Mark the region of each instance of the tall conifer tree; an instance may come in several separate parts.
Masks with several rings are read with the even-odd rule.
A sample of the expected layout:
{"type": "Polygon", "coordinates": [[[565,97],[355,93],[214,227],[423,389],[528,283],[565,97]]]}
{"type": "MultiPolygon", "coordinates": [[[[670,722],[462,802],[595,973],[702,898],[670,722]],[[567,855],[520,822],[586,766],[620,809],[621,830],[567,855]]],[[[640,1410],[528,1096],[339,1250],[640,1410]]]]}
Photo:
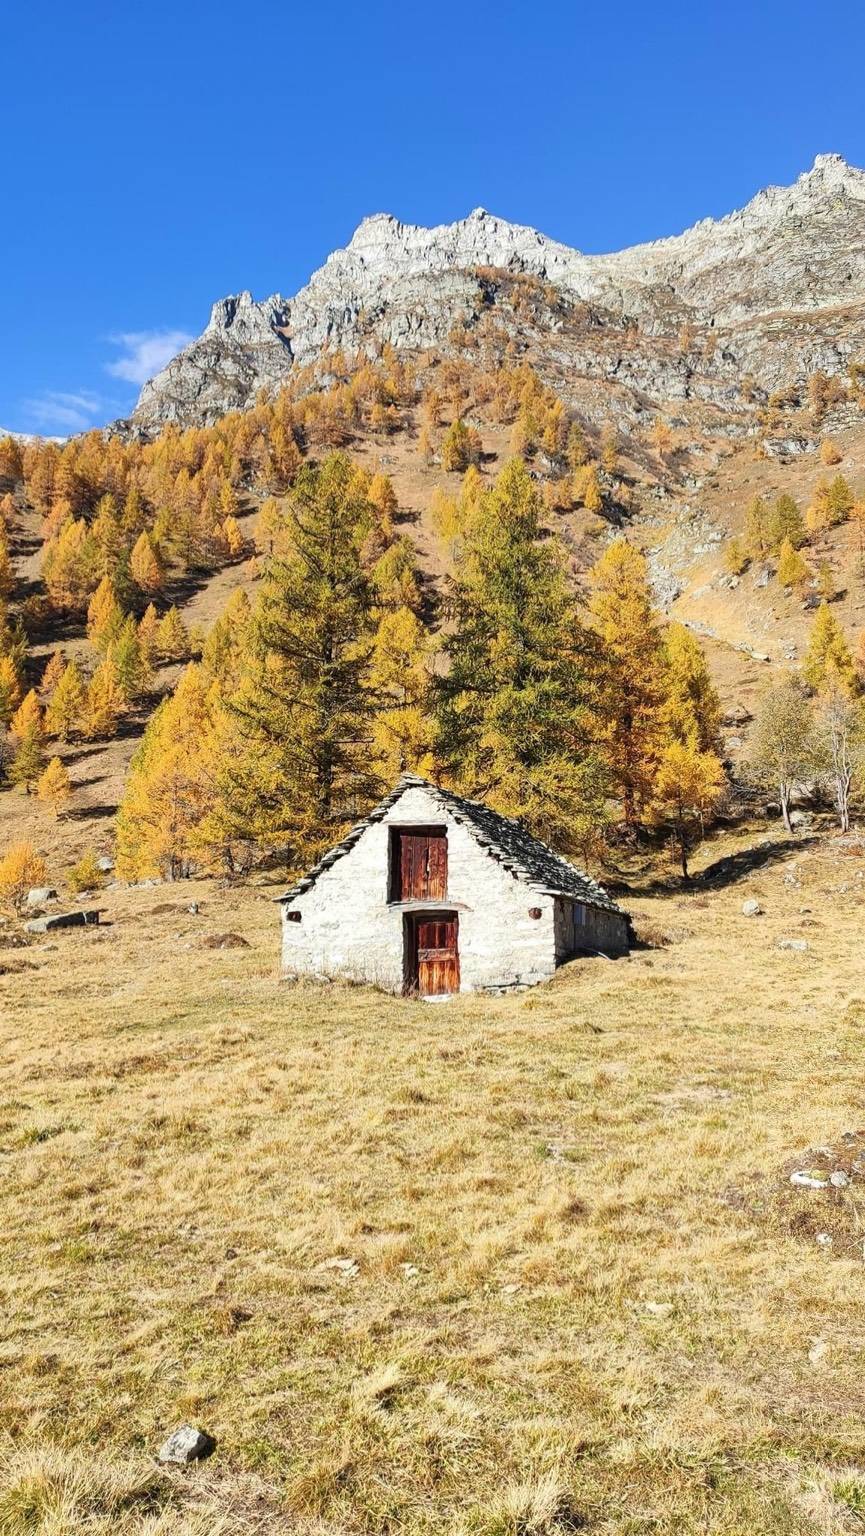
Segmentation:
{"type": "Polygon", "coordinates": [[[540,500],[523,461],[511,460],[477,508],[466,534],[449,605],[455,625],[443,644],[448,668],[437,685],[437,704],[441,758],[446,775],[462,789],[480,797],[505,814],[523,817],[532,831],[564,851],[576,851],[602,819],[604,775],[591,739],[591,650],[577,614],[561,550],[554,540],[540,541],[540,500]]]}
{"type": "Polygon", "coordinates": [[[381,788],[371,753],[374,700],[368,685],[372,645],[373,593],[358,552],[358,533],[369,519],[370,507],[352,488],[352,466],[345,456],[333,453],[319,467],[305,466],[299,473],[288,499],[283,552],[269,563],[255,610],[246,647],[246,675],[228,706],[230,729],[236,737],[221,785],[225,814],[237,832],[286,849],[290,862],[304,863],[318,856],[369,805],[381,788]]]}
{"type": "Polygon", "coordinates": [[[620,797],[625,823],[631,826],[639,822],[650,799],[661,746],[661,710],[665,697],[666,663],[662,636],[653,608],[644,557],[623,538],[611,544],[593,569],[591,609],[595,627],[603,644],[604,680],[599,714],[609,770],[620,797]]]}

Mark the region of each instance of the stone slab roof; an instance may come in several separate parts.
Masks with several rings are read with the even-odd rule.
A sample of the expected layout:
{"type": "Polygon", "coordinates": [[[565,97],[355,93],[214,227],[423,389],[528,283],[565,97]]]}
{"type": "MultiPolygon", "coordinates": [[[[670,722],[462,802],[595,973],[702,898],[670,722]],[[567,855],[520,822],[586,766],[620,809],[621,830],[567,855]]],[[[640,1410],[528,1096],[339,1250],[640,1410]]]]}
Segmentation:
{"type": "Polygon", "coordinates": [[[446,815],[468,828],[478,845],[515,877],[530,887],[546,894],[563,895],[590,906],[625,915],[617,904],[599,884],[535,837],[518,821],[500,814],[479,802],[473,801],[441,788],[414,774],[403,774],[393,788],[364,819],[351,828],[344,838],[325,854],[317,864],[278,899],[287,902],[305,893],[329,867],[353,848],[368,827],[382,821],[407,790],[421,787],[437,801],[446,815]]]}

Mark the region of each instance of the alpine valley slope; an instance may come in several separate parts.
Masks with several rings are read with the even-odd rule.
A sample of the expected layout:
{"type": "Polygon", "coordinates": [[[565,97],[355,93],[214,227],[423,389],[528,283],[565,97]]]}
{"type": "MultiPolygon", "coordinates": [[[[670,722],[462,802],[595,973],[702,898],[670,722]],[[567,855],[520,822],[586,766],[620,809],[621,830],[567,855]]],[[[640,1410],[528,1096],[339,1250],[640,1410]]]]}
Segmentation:
{"type": "Polygon", "coordinates": [[[151,430],[165,423],[207,424],[231,409],[249,406],[260,389],[278,387],[298,368],[315,362],[332,349],[377,353],[384,344],[414,351],[457,351],[464,334],[502,354],[509,343],[554,380],[566,403],[584,406],[579,380],[615,383],[618,397],[601,408],[628,426],[662,400],[699,400],[736,420],[742,413],[740,382],[748,375],[760,390],[803,381],[817,370],[835,374],[865,354],[865,174],[836,155],[821,155],[792,187],[761,190],[744,208],[719,220],[705,219],[683,234],[612,254],[587,255],[479,209],[460,222],[430,229],[405,224],[383,213],[362,221],[347,247],[332,254],[293,299],[275,295],[259,303],[247,291],[216,302],[206,331],[144,386],[132,418],[133,428],[151,430]],[[504,296],[515,277],[535,280],[540,300],[519,327],[504,296]],[[694,336],[693,349],[677,344],[684,327],[694,336]]]}

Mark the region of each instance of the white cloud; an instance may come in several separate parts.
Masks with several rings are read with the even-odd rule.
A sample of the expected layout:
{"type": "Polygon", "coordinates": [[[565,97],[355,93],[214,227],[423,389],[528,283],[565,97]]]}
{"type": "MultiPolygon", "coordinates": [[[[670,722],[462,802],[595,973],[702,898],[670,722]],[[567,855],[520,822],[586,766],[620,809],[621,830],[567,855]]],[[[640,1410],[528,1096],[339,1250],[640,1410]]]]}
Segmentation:
{"type": "Polygon", "coordinates": [[[43,431],[72,432],[86,430],[104,416],[105,403],[91,391],[70,392],[46,391],[40,396],[23,401],[23,409],[30,424],[43,431]]]}
{"type": "Polygon", "coordinates": [[[188,345],[193,339],[192,335],[178,329],[124,333],[109,338],[113,343],[123,349],[123,354],[116,360],[106,364],[106,371],[112,376],[140,386],[159,372],[174,355],[188,345]]]}

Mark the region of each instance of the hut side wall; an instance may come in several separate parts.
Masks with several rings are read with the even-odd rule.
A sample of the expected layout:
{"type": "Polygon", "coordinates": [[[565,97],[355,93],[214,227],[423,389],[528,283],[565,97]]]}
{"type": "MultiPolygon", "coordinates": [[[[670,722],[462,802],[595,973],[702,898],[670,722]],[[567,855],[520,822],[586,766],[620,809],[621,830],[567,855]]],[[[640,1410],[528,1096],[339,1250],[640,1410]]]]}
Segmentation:
{"type": "Polygon", "coordinates": [[[625,916],[558,896],[555,900],[555,949],[557,965],[585,951],[598,951],[612,956],[624,954],[628,949],[628,924],[625,916]]]}

